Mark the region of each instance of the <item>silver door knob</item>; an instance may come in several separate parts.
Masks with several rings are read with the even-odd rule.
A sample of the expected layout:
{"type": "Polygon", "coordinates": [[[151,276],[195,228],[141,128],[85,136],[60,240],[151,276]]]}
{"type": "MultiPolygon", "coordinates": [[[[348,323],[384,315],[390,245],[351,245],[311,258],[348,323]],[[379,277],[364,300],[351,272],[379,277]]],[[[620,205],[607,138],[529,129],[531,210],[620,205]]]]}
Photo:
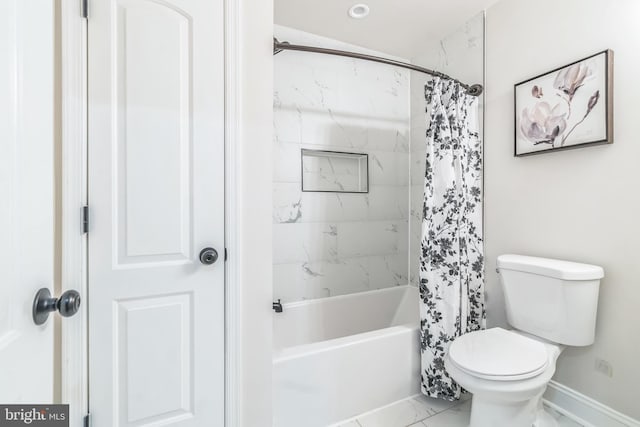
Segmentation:
{"type": "Polygon", "coordinates": [[[200,253],[199,258],[202,264],[206,265],[210,265],[215,263],[217,261],[218,257],[218,253],[214,248],[208,247],[203,249],[200,253]]]}
{"type": "Polygon", "coordinates": [[[66,317],[72,316],[78,312],[81,302],[80,294],[74,290],[69,290],[65,292],[58,298],[52,297],[48,288],[41,288],[36,294],[32,308],[32,315],[35,325],[43,325],[51,312],[58,311],[61,316],[66,317]]]}

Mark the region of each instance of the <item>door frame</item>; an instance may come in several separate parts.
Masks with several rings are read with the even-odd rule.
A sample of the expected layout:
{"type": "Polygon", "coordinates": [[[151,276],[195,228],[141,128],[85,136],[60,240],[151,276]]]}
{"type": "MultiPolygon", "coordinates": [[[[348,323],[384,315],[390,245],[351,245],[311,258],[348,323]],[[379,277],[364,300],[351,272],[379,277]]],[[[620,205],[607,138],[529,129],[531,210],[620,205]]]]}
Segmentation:
{"type": "Polygon", "coordinates": [[[77,314],[61,323],[61,401],[69,404],[71,426],[80,426],[88,412],[88,351],[87,278],[87,235],[82,232],[82,208],[87,203],[87,21],[81,17],[80,1],[61,0],[59,4],[60,40],[59,46],[60,70],[59,82],[60,86],[61,154],[62,161],[61,174],[61,217],[60,221],[61,263],[61,292],[75,288],[80,294],[83,302],[77,314]]]}
{"type": "MultiPolygon", "coordinates": [[[[88,201],[88,156],[87,124],[88,114],[87,67],[87,29],[88,20],[82,16],[82,5],[86,0],[57,0],[60,25],[59,57],[60,61],[60,105],[62,166],[61,171],[61,292],[74,288],[80,293],[84,301],[88,301],[87,260],[87,234],[82,232],[82,208],[88,201]]],[[[225,245],[228,255],[225,267],[225,425],[230,427],[242,424],[241,386],[242,372],[241,329],[242,310],[240,284],[241,277],[239,245],[243,222],[229,220],[237,217],[239,201],[237,194],[241,187],[240,160],[243,154],[238,150],[243,126],[249,126],[241,117],[242,97],[241,58],[238,53],[241,45],[241,25],[240,7],[235,0],[224,0],[225,65],[225,245]]],[[[84,417],[89,413],[88,340],[88,313],[86,302],[74,317],[61,323],[61,401],[70,404],[70,426],[82,426],[84,417]]],[[[271,359],[271,348],[264,352],[271,359]]]]}

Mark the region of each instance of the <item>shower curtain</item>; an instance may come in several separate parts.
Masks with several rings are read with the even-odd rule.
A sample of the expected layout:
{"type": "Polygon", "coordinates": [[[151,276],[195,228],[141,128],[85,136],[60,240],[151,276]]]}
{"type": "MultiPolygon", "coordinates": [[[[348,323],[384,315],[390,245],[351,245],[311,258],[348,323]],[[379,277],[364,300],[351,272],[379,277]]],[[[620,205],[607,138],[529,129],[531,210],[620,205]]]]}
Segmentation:
{"type": "Polygon", "coordinates": [[[482,230],[482,143],[478,134],[477,111],[477,97],[471,97],[459,83],[446,79],[436,78],[426,84],[425,89],[428,116],[427,145],[420,260],[420,312],[421,318],[422,392],[428,396],[452,400],[460,398],[461,387],[450,378],[445,369],[444,358],[452,341],[459,335],[485,328],[484,289],[484,268],[482,230]]]}

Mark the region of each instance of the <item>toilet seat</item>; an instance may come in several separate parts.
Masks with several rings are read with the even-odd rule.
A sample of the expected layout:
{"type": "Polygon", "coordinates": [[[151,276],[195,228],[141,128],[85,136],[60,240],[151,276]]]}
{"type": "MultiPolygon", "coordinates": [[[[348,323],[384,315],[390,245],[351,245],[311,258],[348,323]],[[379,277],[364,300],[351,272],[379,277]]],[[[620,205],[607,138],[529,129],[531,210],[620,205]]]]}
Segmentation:
{"type": "Polygon", "coordinates": [[[541,374],[547,368],[549,361],[547,350],[543,343],[511,331],[496,327],[486,330],[470,332],[455,339],[449,349],[449,358],[452,363],[461,370],[475,377],[498,381],[513,381],[531,378],[541,374]]]}

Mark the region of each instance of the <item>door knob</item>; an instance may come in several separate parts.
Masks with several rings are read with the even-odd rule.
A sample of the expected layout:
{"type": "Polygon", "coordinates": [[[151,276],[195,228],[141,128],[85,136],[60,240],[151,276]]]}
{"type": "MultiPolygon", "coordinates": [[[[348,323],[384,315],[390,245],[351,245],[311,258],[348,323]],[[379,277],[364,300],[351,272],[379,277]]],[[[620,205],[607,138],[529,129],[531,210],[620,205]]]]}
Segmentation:
{"type": "Polygon", "coordinates": [[[41,325],[45,323],[48,318],[50,312],[58,311],[62,317],[71,317],[78,312],[81,302],[80,294],[74,290],[69,290],[65,292],[58,298],[52,297],[48,288],[41,288],[36,294],[33,304],[32,311],[33,320],[36,325],[41,325]]]}
{"type": "Polygon", "coordinates": [[[218,257],[218,253],[214,248],[208,247],[203,249],[200,253],[199,258],[202,264],[206,265],[210,265],[215,263],[217,261],[218,257]]]}

